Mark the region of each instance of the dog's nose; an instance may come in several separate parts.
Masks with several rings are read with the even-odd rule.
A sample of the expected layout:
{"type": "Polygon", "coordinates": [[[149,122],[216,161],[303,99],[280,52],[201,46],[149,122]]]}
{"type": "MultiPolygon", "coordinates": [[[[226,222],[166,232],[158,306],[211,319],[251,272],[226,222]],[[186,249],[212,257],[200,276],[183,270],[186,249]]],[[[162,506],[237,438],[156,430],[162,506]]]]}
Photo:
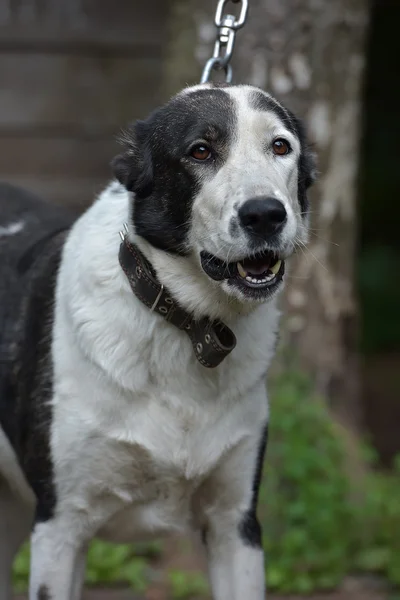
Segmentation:
{"type": "Polygon", "coordinates": [[[239,209],[239,218],[242,225],[247,231],[260,237],[265,238],[277,233],[281,230],[286,220],[287,216],[286,210],[282,202],[275,198],[271,197],[256,197],[245,202],[239,209]]]}

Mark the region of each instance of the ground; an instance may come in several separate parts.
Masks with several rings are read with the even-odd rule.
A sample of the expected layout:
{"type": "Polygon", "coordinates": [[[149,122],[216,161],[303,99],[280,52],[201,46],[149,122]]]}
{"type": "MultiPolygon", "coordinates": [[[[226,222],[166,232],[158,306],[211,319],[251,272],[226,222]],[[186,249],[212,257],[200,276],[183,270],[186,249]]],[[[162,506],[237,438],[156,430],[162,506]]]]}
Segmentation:
{"type": "MultiPolygon", "coordinates": [[[[164,550],[161,558],[157,559],[153,564],[157,573],[156,577],[158,584],[153,583],[143,595],[134,594],[131,590],[123,588],[94,588],[86,589],[82,600],[212,600],[208,597],[188,595],[177,596],[172,595],[168,589],[166,574],[170,568],[177,568],[183,572],[205,572],[206,568],[204,557],[201,552],[196,551],[196,546],[190,545],[187,540],[179,538],[169,538],[165,543],[164,550]]],[[[268,600],[400,600],[400,596],[391,594],[384,583],[378,578],[371,576],[362,577],[347,577],[340,590],[330,593],[316,594],[309,596],[268,594],[268,600]]],[[[14,600],[28,600],[26,595],[17,595],[14,600]]]]}
{"type": "MultiPolygon", "coordinates": [[[[311,596],[281,596],[269,595],[267,600],[389,600],[390,595],[386,592],[373,580],[362,580],[349,578],[345,581],[342,590],[328,594],[318,594],[311,596]]],[[[97,589],[87,590],[84,595],[83,600],[172,600],[163,590],[154,588],[143,596],[138,596],[133,594],[128,590],[97,589]]],[[[26,596],[16,596],[15,600],[27,600],[26,596]]],[[[188,598],[185,600],[192,600],[188,598]]]]}
{"type": "MultiPolygon", "coordinates": [[[[377,592],[371,592],[360,587],[358,590],[346,591],[323,595],[303,596],[268,596],[268,600],[387,600],[388,596],[377,592]]],[[[170,600],[166,595],[147,595],[143,597],[137,596],[128,591],[118,590],[91,590],[84,594],[83,600],[170,600]]],[[[25,596],[17,596],[14,600],[26,600],[25,596]]]]}

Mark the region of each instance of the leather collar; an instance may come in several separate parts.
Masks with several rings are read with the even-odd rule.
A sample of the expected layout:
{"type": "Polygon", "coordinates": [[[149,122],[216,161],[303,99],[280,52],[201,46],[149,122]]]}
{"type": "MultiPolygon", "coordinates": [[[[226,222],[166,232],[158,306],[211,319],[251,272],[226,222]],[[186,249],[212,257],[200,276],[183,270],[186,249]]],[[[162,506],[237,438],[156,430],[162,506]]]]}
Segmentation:
{"type": "Polygon", "coordinates": [[[156,313],[181,330],[185,331],[191,340],[195,356],[202,365],[208,368],[217,367],[228,354],[232,351],[236,344],[236,338],[233,332],[219,320],[213,321],[206,317],[200,320],[196,320],[173,299],[169,292],[157,279],[151,265],[136,246],[129,242],[123,233],[119,253],[120,264],[127,277],[133,292],[151,311],[156,313]]]}

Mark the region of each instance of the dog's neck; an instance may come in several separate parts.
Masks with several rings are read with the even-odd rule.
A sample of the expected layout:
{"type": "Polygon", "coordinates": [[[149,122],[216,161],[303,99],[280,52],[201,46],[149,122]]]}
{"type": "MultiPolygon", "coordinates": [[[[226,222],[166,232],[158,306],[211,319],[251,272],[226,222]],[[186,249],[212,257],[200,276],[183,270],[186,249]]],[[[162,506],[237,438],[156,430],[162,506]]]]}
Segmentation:
{"type": "Polygon", "coordinates": [[[172,325],[185,332],[190,338],[196,358],[204,367],[211,368],[217,367],[228,354],[232,351],[236,344],[236,338],[232,331],[219,320],[212,320],[207,317],[198,320],[194,318],[192,314],[183,309],[164,285],[159,282],[152,266],[137,247],[126,239],[126,235],[121,231],[122,240],[119,252],[119,262],[124,272],[127,277],[133,293],[150,311],[161,316],[172,325]]]}
{"type": "Polygon", "coordinates": [[[202,270],[199,260],[194,256],[182,256],[171,254],[156,248],[144,239],[129,232],[126,237],[131,243],[137,246],[152,266],[161,284],[168,288],[175,300],[198,320],[207,317],[213,320],[221,320],[233,329],[236,321],[242,317],[254,311],[260,305],[246,304],[232,297],[228,297],[217,282],[210,279],[202,270]]]}

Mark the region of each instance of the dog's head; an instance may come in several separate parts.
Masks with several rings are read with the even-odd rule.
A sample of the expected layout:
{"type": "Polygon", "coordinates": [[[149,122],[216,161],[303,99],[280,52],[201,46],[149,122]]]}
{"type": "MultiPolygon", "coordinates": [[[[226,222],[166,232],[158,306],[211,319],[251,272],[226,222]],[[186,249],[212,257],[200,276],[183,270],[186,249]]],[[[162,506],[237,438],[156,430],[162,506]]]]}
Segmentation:
{"type": "Polygon", "coordinates": [[[147,120],[137,122],[123,137],[127,149],[113,161],[115,176],[133,195],[133,223],[136,233],[158,249],[188,257],[197,262],[199,272],[217,282],[226,293],[243,301],[266,300],[280,287],[284,271],[284,264],[297,244],[306,241],[308,221],[307,190],[314,178],[314,159],[308,148],[301,124],[292,114],[267,93],[251,86],[214,86],[208,84],[186,89],[150,115],[147,120]]]}

